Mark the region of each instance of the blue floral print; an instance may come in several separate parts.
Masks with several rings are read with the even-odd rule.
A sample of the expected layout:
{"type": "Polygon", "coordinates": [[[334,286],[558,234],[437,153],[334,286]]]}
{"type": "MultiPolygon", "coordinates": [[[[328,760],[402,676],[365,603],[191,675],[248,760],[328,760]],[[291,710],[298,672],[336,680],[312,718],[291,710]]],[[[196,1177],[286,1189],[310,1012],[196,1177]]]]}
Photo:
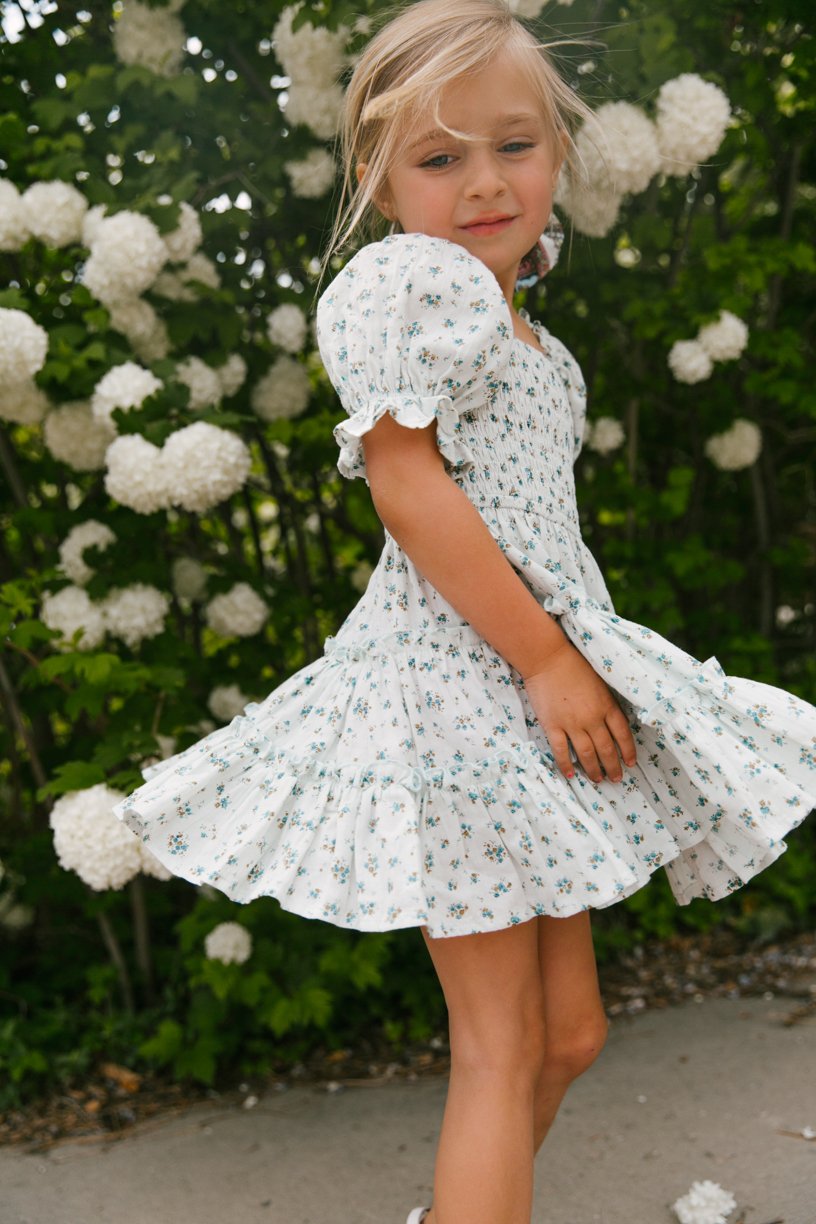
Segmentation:
{"type": "Polygon", "coordinates": [[[146,781],[114,810],[174,873],[196,883],[208,882],[239,903],[272,894],[286,910],[348,928],[377,931],[424,924],[435,938],[501,929],[539,915],[563,916],[611,905],[638,890],[662,866],[679,905],[701,896],[716,901],[737,889],[786,851],[784,836],[804,820],[816,801],[816,707],[780,689],[725,673],[715,656],[701,662],[647,627],[617,616],[598,565],[581,538],[573,471],[584,428],[587,395],[581,371],[564,344],[524,313],[540,344],[515,337],[507,301],[491,271],[461,246],[413,232],[392,235],[357,252],[317,303],[317,336],[321,355],[347,416],[334,427],[342,476],[367,480],[361,438],[386,411],[408,429],[437,422],[437,443],[448,473],[476,508],[518,575],[612,689],[631,725],[639,758],[620,783],[563,777],[527,698],[523,679],[424,578],[389,533],[366,590],[315,660],[225,725],[179,754],[141,770],[146,781]]]}

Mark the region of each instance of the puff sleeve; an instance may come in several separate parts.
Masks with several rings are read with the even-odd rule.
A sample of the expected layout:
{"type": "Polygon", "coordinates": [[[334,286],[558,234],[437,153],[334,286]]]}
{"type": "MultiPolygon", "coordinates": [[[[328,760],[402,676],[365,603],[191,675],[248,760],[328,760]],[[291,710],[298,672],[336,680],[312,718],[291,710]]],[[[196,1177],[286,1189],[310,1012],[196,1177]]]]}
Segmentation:
{"type": "Polygon", "coordinates": [[[333,435],[340,449],[337,465],[342,476],[367,480],[361,437],[388,411],[400,425],[419,429],[437,419],[437,443],[447,468],[463,472],[473,467],[473,457],[464,440],[460,416],[485,404],[497,388],[510,357],[513,340],[512,319],[504,296],[494,274],[466,249],[449,240],[418,233],[392,234],[359,250],[319,298],[316,314],[316,336],[323,363],[348,416],[334,427],[333,435]]]}

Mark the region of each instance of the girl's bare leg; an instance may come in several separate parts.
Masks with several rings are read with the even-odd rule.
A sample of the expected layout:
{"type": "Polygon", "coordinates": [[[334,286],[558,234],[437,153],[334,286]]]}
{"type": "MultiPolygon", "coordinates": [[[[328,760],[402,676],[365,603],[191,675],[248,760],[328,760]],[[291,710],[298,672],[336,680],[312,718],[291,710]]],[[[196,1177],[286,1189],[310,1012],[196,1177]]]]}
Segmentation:
{"type": "Polygon", "coordinates": [[[608,1026],[599,987],[589,910],[565,918],[542,916],[536,919],[538,927],[540,977],[543,996],[546,1040],[544,1061],[536,1087],[534,1111],[534,1150],[538,1151],[552,1124],[569,1085],[595,1061],[605,1042],[608,1026]]]}
{"type": "Polygon", "coordinates": [[[535,919],[494,932],[433,939],[422,929],[448,1007],[451,1056],[450,1080],[436,1159],[433,1209],[425,1224],[530,1224],[533,1186],[533,1121],[535,1089],[542,1069],[544,1045],[544,1006],[541,985],[537,923],[535,919]]]}
{"type": "Polygon", "coordinates": [[[597,1058],[606,1036],[607,1024],[600,998],[588,911],[565,919],[539,917],[498,932],[433,940],[422,930],[448,1005],[450,1028],[451,1076],[436,1161],[433,1208],[425,1224],[530,1224],[533,1186],[533,1158],[549,1128],[570,1082],[597,1058]]]}

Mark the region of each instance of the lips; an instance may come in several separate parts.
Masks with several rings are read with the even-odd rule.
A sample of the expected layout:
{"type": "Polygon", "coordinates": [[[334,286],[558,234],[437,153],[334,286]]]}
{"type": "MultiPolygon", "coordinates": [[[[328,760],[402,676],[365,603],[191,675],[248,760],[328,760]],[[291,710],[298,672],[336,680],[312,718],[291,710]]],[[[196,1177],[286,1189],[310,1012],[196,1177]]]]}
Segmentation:
{"type": "Polygon", "coordinates": [[[470,228],[475,226],[492,224],[497,222],[508,221],[513,219],[510,215],[504,214],[494,214],[478,218],[462,227],[465,228],[470,228]]]}

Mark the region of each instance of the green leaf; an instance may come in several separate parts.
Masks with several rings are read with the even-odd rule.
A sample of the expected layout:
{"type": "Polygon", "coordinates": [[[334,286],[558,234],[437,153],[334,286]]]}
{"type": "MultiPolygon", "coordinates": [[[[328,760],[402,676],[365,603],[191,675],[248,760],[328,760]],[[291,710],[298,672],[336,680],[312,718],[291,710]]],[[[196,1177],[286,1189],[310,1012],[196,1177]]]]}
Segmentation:
{"type": "Polygon", "coordinates": [[[184,1029],[175,1019],[167,1018],[162,1020],[153,1036],[140,1044],[138,1050],[141,1055],[151,1061],[160,1065],[165,1065],[173,1060],[183,1047],[184,1039],[184,1029]]]}
{"type": "Polygon", "coordinates": [[[200,1038],[195,1044],[179,1052],[174,1061],[174,1072],[176,1076],[189,1076],[196,1080],[205,1084],[212,1084],[215,1078],[217,1064],[215,1054],[218,1047],[213,1038],[200,1038]]]}
{"type": "Polygon", "coordinates": [[[118,102],[118,88],[113,65],[92,62],[87,68],[84,76],[80,76],[72,92],[74,102],[80,109],[92,111],[102,107],[109,107],[118,102]]]}
{"type": "Polygon", "coordinates": [[[107,780],[102,771],[95,763],[84,761],[73,761],[56,766],[54,770],[50,781],[36,791],[37,799],[44,799],[50,796],[57,796],[71,792],[84,790],[107,780]]]}
{"type": "Polygon", "coordinates": [[[34,99],[31,105],[31,109],[39,126],[51,131],[57,130],[63,123],[72,118],[76,110],[75,104],[56,98],[44,98],[34,99]]]}
{"type": "Polygon", "coordinates": [[[18,114],[10,112],[0,115],[0,146],[5,157],[13,156],[19,153],[26,145],[28,141],[28,135],[26,131],[26,126],[18,114]]]}

